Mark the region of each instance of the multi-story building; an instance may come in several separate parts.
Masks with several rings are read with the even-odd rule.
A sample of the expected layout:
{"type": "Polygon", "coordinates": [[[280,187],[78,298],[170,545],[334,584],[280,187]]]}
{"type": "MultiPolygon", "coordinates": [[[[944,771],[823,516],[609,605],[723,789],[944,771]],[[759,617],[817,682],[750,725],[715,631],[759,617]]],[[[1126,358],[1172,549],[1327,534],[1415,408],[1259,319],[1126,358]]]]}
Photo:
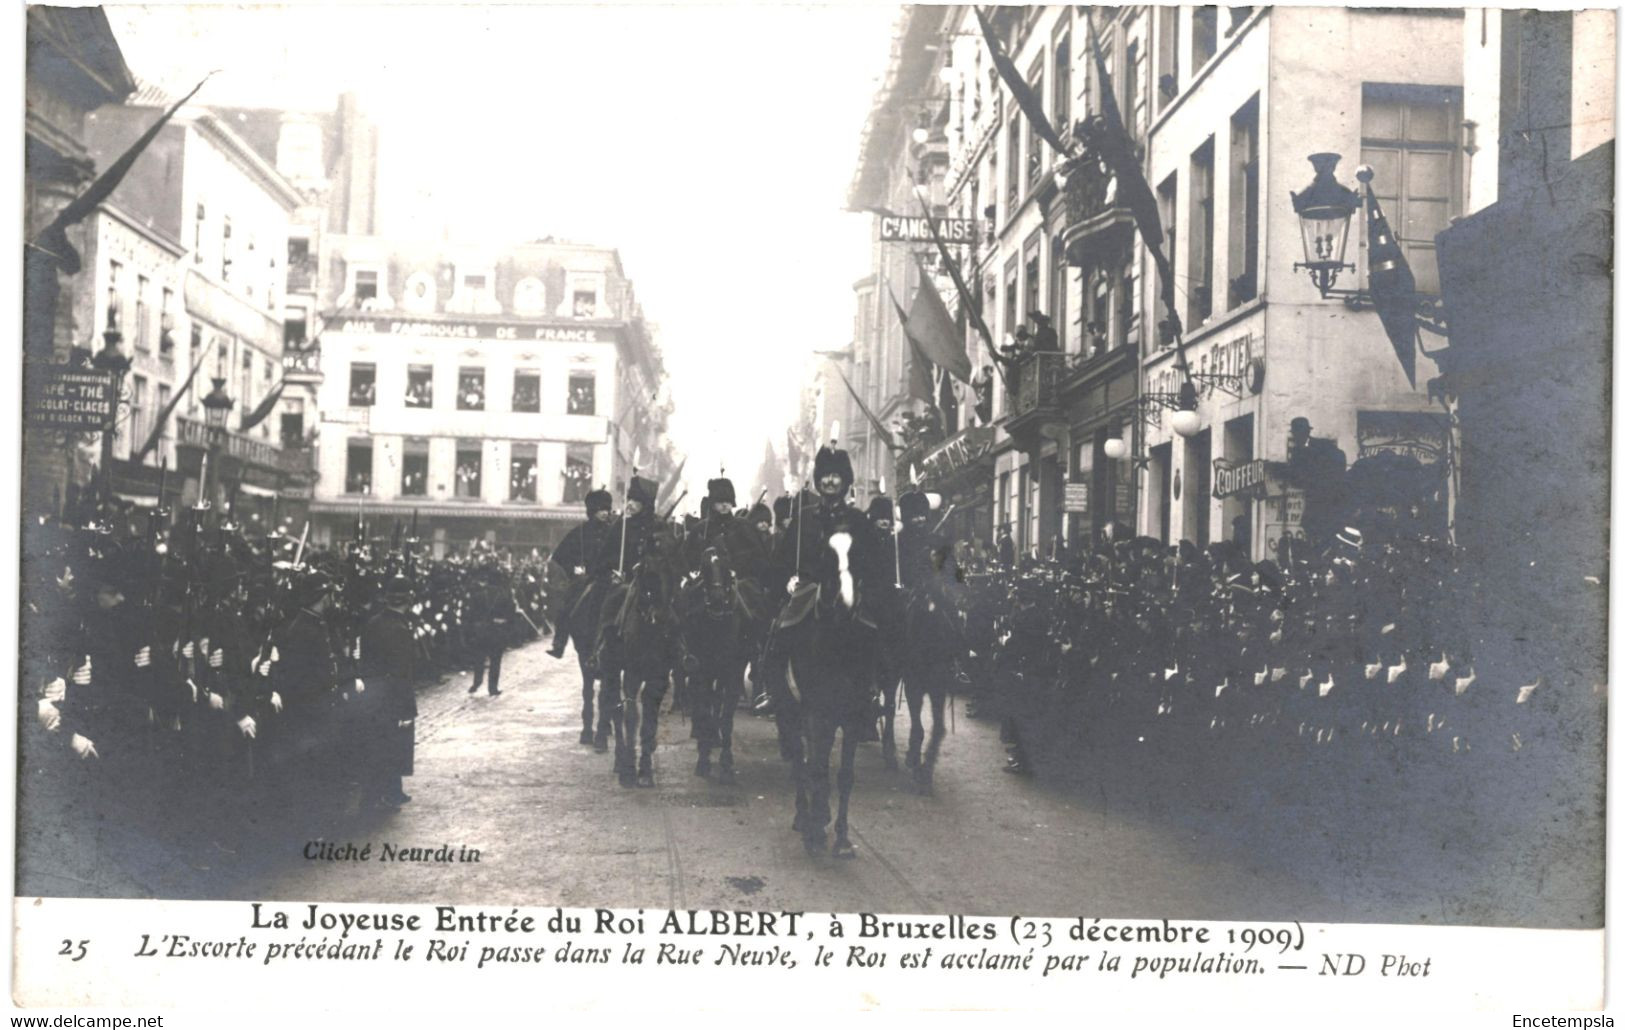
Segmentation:
{"type": "MultiPolygon", "coordinates": [[[[978,218],[980,233],[958,255],[992,337],[1003,347],[1025,335],[1043,351],[995,363],[979,333],[966,331],[972,365],[995,389],[961,391],[959,431],[916,462],[928,481],[976,512],[981,497],[990,510],[961,528],[985,536],[1008,527],[1020,552],[1047,553],[1058,538],[1081,544],[1110,525],[1170,542],[1233,540],[1257,558],[1273,553],[1281,536],[1301,533],[1302,493],[1279,475],[1292,420],[1302,416],[1352,464],[1384,453],[1445,466],[1445,421],[1427,386],[1440,373],[1428,347],[1397,355],[1376,314],[1326,299],[1294,265],[1305,258],[1291,193],[1311,180],[1309,153],[1335,152],[1375,170],[1374,186],[1425,294],[1439,293],[1433,236],[1463,209],[1461,12],[1444,10],[1139,7],[1017,7],[993,9],[992,30],[1069,151],[1063,156],[1045,142],[994,69],[973,8],[909,9],[900,27],[892,69],[870,122],[850,207],[880,207],[910,182],[921,184],[938,217],[978,218]],[[1106,167],[1075,134],[1079,123],[1102,115],[1107,86],[1158,206],[1175,299],[1172,311],[1128,200],[1106,167]],[[1188,378],[1196,393],[1196,418],[1167,418],[1188,378]]],[[[1365,279],[1363,246],[1350,242],[1348,281],[1365,279]]],[[[883,388],[906,396],[906,365],[880,376],[883,388]]],[[[880,342],[891,311],[877,300],[869,334],[880,342]]],[[[938,287],[952,308],[962,306],[948,279],[938,287]]]]}
{"type": "Polygon", "coordinates": [[[480,539],[506,546],[553,545],[582,515],[581,500],[594,486],[611,486],[619,499],[636,456],[641,476],[665,476],[664,410],[654,402],[664,377],[662,362],[615,249],[546,241],[498,249],[396,241],[367,236],[329,235],[323,249],[323,309],[338,312],[320,336],[318,479],[311,505],[313,538],[320,542],[349,539],[360,517],[370,537],[395,520],[418,519],[418,533],[441,554],[480,539]]]}
{"type": "MultiPolygon", "coordinates": [[[[90,184],[100,169],[85,142],[88,112],[122,100],[137,88],[102,8],[32,6],[27,10],[24,212],[26,287],[24,293],[24,353],[27,363],[64,362],[74,347],[81,347],[99,327],[75,321],[74,293],[84,291],[84,255],[77,253],[90,231],[83,222],[67,231],[65,248],[39,237],[64,208],[90,184]]],[[[26,430],[24,503],[28,510],[43,510],[90,475],[90,458],[58,444],[58,434],[26,430]]]]}
{"type": "MultiPolygon", "coordinates": [[[[292,216],[303,200],[295,187],[213,110],[189,103],[166,125],[131,168],[98,217],[84,286],[76,298],[78,324],[120,330],[130,367],[124,381],[129,410],[113,443],[114,479],[132,498],[155,494],[160,462],[171,468],[165,484],[183,500],[196,499],[201,486],[216,503],[231,500],[244,520],[273,522],[290,472],[297,470],[281,452],[276,411],[246,429],[243,421],[265,402],[282,376],[284,261],[292,216]],[[234,404],[223,437],[209,434],[201,401],[215,383],[234,404]],[[161,433],[161,445],[142,457],[139,452],[164,404],[182,388],[186,393],[161,433]],[[199,374],[187,389],[188,372],[201,362],[199,374]],[[216,466],[208,469],[205,456],[212,453],[216,466]]],[[[138,91],[129,104],[100,108],[86,125],[90,150],[100,162],[113,160],[160,117],[173,100],[149,85],[138,91]]]]}

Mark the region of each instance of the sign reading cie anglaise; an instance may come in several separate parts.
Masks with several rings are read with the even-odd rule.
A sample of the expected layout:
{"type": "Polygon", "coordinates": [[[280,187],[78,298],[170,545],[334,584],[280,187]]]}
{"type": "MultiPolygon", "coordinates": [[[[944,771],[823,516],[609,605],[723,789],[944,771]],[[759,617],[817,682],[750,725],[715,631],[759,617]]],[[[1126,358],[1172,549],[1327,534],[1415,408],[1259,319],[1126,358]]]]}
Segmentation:
{"type": "Polygon", "coordinates": [[[407,320],[389,318],[347,318],[338,324],[338,331],[346,334],[424,338],[502,340],[568,343],[613,343],[619,339],[619,330],[611,326],[555,325],[540,325],[533,323],[465,322],[407,320]]]}

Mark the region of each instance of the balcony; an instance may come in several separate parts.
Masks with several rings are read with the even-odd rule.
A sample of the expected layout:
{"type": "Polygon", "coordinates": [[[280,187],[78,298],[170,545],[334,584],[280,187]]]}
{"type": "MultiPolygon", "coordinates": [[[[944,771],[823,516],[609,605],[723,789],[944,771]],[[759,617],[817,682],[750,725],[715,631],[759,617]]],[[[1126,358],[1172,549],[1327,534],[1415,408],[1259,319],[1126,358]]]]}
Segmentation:
{"type": "Polygon", "coordinates": [[[1113,178],[1098,159],[1086,154],[1069,172],[1063,194],[1068,224],[1060,236],[1070,264],[1076,268],[1101,264],[1100,256],[1103,251],[1122,247],[1131,241],[1135,225],[1132,211],[1121,201],[1113,178]]]}
{"type": "Polygon", "coordinates": [[[1074,356],[1059,352],[1040,352],[1022,356],[1013,367],[1007,367],[1007,407],[1004,422],[1007,432],[1017,437],[1037,430],[1050,423],[1066,421],[1061,398],[1061,383],[1074,356]]]}
{"type": "Polygon", "coordinates": [[[312,344],[301,349],[286,349],[283,355],[284,375],[289,385],[320,385],[323,380],[320,362],[320,344],[312,344]]]}

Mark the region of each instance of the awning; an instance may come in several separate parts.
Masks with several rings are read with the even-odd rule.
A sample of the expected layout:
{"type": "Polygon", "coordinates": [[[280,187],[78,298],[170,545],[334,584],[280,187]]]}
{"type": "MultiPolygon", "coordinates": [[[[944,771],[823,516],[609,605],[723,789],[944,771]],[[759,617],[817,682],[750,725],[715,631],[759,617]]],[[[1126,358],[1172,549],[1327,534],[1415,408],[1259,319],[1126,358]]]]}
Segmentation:
{"type": "Polygon", "coordinates": [[[267,498],[272,498],[280,496],[279,491],[258,486],[245,481],[237,484],[237,488],[241,493],[253,496],[267,498]]]}
{"type": "Polygon", "coordinates": [[[157,508],[158,498],[153,495],[143,495],[126,493],[118,491],[112,491],[113,496],[121,501],[140,508],[157,508]]]}

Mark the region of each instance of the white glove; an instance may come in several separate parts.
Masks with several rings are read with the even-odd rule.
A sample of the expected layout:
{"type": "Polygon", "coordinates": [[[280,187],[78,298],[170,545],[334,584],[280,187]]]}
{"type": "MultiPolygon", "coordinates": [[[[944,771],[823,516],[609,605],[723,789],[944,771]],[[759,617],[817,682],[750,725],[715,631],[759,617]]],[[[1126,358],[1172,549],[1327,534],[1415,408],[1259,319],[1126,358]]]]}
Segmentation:
{"type": "Polygon", "coordinates": [[[209,660],[209,666],[214,669],[219,669],[223,667],[224,661],[224,654],[222,648],[216,648],[210,653],[209,660]]]}
{"type": "Polygon", "coordinates": [[[72,678],[75,685],[83,686],[87,685],[91,682],[92,676],[93,664],[91,658],[87,655],[83,664],[72,672],[72,678]]]}
{"type": "Polygon", "coordinates": [[[799,577],[793,575],[787,583],[787,592],[793,594],[799,586],[799,577]]]}
{"type": "Polygon", "coordinates": [[[271,648],[270,657],[270,661],[274,663],[280,661],[280,656],[278,647],[273,644],[271,648]]]}
{"type": "Polygon", "coordinates": [[[355,690],[357,694],[364,692],[365,689],[363,681],[359,678],[355,678],[355,690]]]}
{"type": "Polygon", "coordinates": [[[63,678],[57,677],[46,683],[44,691],[44,699],[54,703],[64,701],[66,690],[66,684],[63,678]]]}
{"type": "Polygon", "coordinates": [[[578,565],[573,568],[573,574],[577,576],[585,574],[586,569],[582,566],[578,565]]]}
{"type": "Polygon", "coordinates": [[[258,667],[258,674],[261,676],[269,677],[273,661],[269,658],[265,658],[260,663],[258,667]]]}
{"type": "Polygon", "coordinates": [[[100,756],[94,745],[93,741],[75,732],[70,741],[70,746],[77,756],[82,759],[86,759],[100,756]]]}
{"type": "Polygon", "coordinates": [[[251,716],[245,716],[237,722],[237,726],[245,737],[253,740],[256,736],[257,725],[251,716]]]}
{"type": "Polygon", "coordinates": [[[182,656],[188,659],[195,657],[195,643],[189,640],[185,644],[181,651],[182,656]]]}
{"type": "Polygon", "coordinates": [[[55,732],[61,727],[61,716],[59,711],[53,703],[42,698],[38,703],[37,717],[42,728],[48,732],[55,732]]]}
{"type": "Polygon", "coordinates": [[[279,713],[283,712],[283,702],[278,692],[273,691],[270,697],[270,703],[274,712],[279,713]]]}
{"type": "Polygon", "coordinates": [[[134,664],[139,668],[146,668],[150,666],[151,662],[151,647],[148,645],[142,647],[135,653],[134,660],[134,664]]]}
{"type": "Polygon", "coordinates": [[[210,692],[208,696],[208,701],[209,707],[213,710],[220,711],[224,709],[224,699],[219,693],[210,692]]]}

